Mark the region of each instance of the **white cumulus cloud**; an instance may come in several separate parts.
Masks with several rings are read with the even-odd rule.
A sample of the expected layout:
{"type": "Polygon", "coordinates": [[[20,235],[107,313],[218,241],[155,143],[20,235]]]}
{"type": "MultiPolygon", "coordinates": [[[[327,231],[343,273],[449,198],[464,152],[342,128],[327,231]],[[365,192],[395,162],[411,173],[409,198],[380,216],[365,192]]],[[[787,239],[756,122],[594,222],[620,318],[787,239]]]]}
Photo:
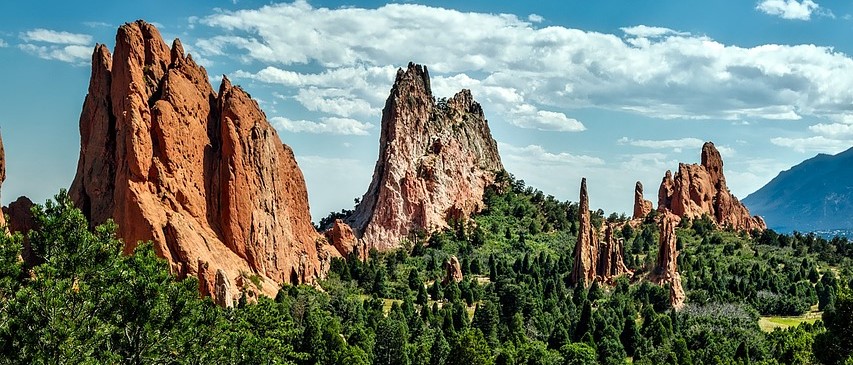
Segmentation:
{"type": "Polygon", "coordinates": [[[43,59],[52,60],[56,60],[81,65],[90,59],[92,54],[94,43],[93,38],[89,35],[85,34],[81,34],[38,28],[21,33],[20,37],[25,43],[19,44],[18,48],[25,52],[43,59]]]}
{"type": "Polygon", "coordinates": [[[800,1],[796,0],[762,0],[756,5],[756,9],[766,14],[780,17],[780,18],[792,20],[810,20],[812,14],[819,11],[820,7],[817,3],[811,0],[804,0],[800,1]]]}
{"type": "Polygon", "coordinates": [[[23,32],[21,35],[21,39],[27,42],[39,42],[70,45],[88,45],[93,44],[93,39],[90,35],[84,34],[79,34],[62,31],[58,31],[40,28],[23,32]]]}
{"type": "Polygon", "coordinates": [[[838,139],[828,138],[824,136],[812,136],[810,137],[776,137],[771,139],[771,143],[780,146],[790,148],[796,151],[805,153],[820,152],[824,153],[835,154],[845,150],[853,146],[853,139],[838,139]]]}
{"type": "MultiPolygon", "coordinates": [[[[708,37],[666,28],[642,25],[623,28],[619,35],[555,26],[537,28],[534,22],[513,15],[466,12],[415,4],[389,4],[373,9],[353,7],[337,8],[314,7],[303,0],[238,11],[222,11],[194,22],[218,30],[214,35],[201,38],[195,48],[205,56],[234,57],[251,65],[260,64],[259,70],[246,72],[247,76],[301,88],[329,81],[332,87],[350,92],[349,101],[365,100],[373,110],[381,109],[395,69],[411,61],[429,66],[437,96],[448,96],[463,87],[470,88],[489,115],[498,114],[502,122],[513,123],[513,106],[526,104],[546,113],[538,119],[554,125],[573,125],[570,130],[580,129],[569,117],[579,108],[595,108],[620,111],[656,118],[741,120],[745,119],[798,120],[807,117],[831,117],[845,113],[853,101],[853,59],[829,47],[810,45],[763,45],[744,47],[722,43],[708,37]],[[296,72],[305,65],[319,66],[324,70],[316,75],[296,72]]],[[[522,126],[539,128],[527,119],[522,126]]],[[[350,107],[361,108],[364,104],[350,102],[350,107]]],[[[808,0],[796,3],[813,8],[808,0]]]]}
{"type": "Polygon", "coordinates": [[[271,121],[274,127],[281,130],[296,133],[328,134],[341,135],[369,135],[369,130],[373,128],[373,124],[363,123],[353,119],[333,117],[325,117],[316,122],[304,120],[293,120],[283,117],[272,117],[271,121]]]}
{"type": "Polygon", "coordinates": [[[686,138],[662,140],[637,140],[626,137],[622,137],[617,142],[620,144],[653,149],[672,149],[678,152],[685,148],[699,148],[704,144],[703,140],[695,138],[686,138]]]}

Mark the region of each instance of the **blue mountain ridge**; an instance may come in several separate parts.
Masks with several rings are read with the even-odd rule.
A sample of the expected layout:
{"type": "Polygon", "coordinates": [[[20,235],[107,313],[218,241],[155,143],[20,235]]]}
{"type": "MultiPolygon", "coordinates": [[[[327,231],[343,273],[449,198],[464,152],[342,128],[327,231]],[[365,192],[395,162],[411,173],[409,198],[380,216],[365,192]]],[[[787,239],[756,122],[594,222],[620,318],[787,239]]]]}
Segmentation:
{"type": "Polygon", "coordinates": [[[763,216],[769,228],[788,233],[796,230],[802,232],[844,230],[853,230],[853,167],[853,148],[835,155],[819,154],[781,173],[764,186],[742,200],[752,214],[763,216]]]}

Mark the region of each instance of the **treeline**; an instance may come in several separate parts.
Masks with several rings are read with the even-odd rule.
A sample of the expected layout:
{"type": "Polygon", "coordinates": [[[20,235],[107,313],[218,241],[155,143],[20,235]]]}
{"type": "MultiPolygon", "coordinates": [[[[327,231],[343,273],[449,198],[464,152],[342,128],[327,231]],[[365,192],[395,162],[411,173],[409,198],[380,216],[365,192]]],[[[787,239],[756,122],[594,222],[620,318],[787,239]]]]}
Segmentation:
{"type": "MultiPolygon", "coordinates": [[[[851,264],[846,243],[768,233],[754,235],[716,230],[704,219],[683,222],[678,231],[679,267],[688,296],[687,308],[676,312],[669,307],[669,289],[642,280],[656,254],[658,233],[652,219],[637,227],[618,230],[635,277],[618,278],[612,286],[596,282],[586,286],[572,286],[570,281],[577,224],[577,204],[558,201],[505,174],[486,194],[486,209],[471,222],[453,222],[448,230],[430,235],[413,235],[399,250],[382,253],[372,251],[365,263],[354,257],[335,260],[322,288],[285,286],[275,298],[260,298],[255,304],[240,300],[236,308],[219,308],[208,298],[199,298],[196,279],[174,280],[164,260],[157,258],[150,244],[139,245],[134,255],[124,256],[110,223],[91,232],[85,219],[64,193],[34,210],[40,229],[30,233],[26,242],[39,260],[30,268],[19,259],[25,243],[22,235],[0,236],[0,363],[255,364],[625,364],[802,364],[853,362],[853,297],[850,293],[851,264]],[[815,304],[824,310],[823,320],[765,334],[757,325],[760,314],[801,314],[815,304]],[[446,280],[445,262],[453,255],[460,259],[463,281],[446,280]]],[[[603,212],[596,212],[594,222],[600,226],[605,220],[603,212]]]]}

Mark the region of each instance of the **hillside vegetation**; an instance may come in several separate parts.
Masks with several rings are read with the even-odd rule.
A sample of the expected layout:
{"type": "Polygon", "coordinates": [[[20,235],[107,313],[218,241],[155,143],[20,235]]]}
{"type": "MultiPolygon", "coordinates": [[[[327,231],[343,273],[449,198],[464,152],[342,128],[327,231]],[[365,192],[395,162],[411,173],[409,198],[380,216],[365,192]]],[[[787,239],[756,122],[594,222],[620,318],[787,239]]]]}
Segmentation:
{"type": "MultiPolygon", "coordinates": [[[[399,250],[382,253],[371,251],[367,261],[335,259],[328,277],[319,287],[285,286],[275,298],[261,298],[252,304],[242,299],[235,308],[219,308],[208,298],[198,298],[197,279],[175,280],[149,244],[140,245],[132,256],[123,256],[111,222],[93,231],[64,192],[34,211],[41,228],[27,238],[40,263],[30,269],[19,260],[24,241],[22,235],[0,236],[0,363],[257,364],[602,364],[769,364],[850,363],[853,350],[853,297],[850,293],[853,247],[844,239],[825,240],[811,235],[778,235],[772,231],[747,233],[716,230],[708,218],[682,222],[678,230],[678,265],[688,297],[686,308],[676,312],[669,307],[668,289],[643,280],[655,262],[658,234],[653,212],[636,230],[627,225],[616,234],[625,240],[627,265],[636,275],[617,279],[614,286],[592,283],[590,288],[569,286],[577,226],[578,204],[558,201],[505,174],[485,195],[486,208],[470,222],[456,222],[445,232],[412,235],[399,250]],[[758,325],[760,316],[798,316],[822,310],[821,319],[767,332],[758,325]],[[458,257],[464,276],[462,282],[445,281],[444,262],[452,256],[458,257]]],[[[625,219],[593,211],[593,225],[625,219]]]]}

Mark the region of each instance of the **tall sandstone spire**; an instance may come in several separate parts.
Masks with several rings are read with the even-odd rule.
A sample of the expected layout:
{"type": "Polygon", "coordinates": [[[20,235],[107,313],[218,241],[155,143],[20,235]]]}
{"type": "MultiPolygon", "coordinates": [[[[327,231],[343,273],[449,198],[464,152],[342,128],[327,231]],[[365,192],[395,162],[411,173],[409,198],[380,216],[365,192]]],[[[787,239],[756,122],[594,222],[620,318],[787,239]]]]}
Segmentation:
{"type": "Polygon", "coordinates": [[[69,191],[73,199],[92,224],[100,224],[111,218],[119,225],[118,235],[125,241],[124,253],[131,253],[139,241],[153,241],[157,254],[167,259],[173,273],[180,276],[199,275],[201,293],[213,295],[218,273],[241,290],[274,295],[280,283],[308,283],[327,272],[329,258],[334,250],[329,250],[311,224],[305,183],[291,149],[283,144],[257,104],[247,93],[224,77],[217,93],[211,86],[205,69],[186,56],[179,39],[168,48],[155,27],[141,20],[120,26],[113,56],[104,45],[98,45],[93,55],[91,79],[80,120],[81,149],[76,176],[69,191]]]}
{"type": "Polygon", "coordinates": [[[637,181],[635,185],[634,200],[634,207],[633,212],[632,219],[641,219],[646,217],[653,209],[652,202],[644,199],[643,190],[643,186],[641,182],[637,181]]]}
{"type": "Polygon", "coordinates": [[[668,212],[666,212],[660,222],[660,239],[655,268],[649,278],[658,285],[670,284],[670,302],[674,309],[682,309],[686,296],[681,283],[681,279],[677,269],[677,243],[676,228],[680,218],[668,212]]]}
{"type": "Polygon", "coordinates": [[[668,211],[680,217],[686,217],[692,219],[707,215],[713,219],[719,226],[732,228],[738,230],[766,230],[766,225],[762,218],[757,216],[751,216],[748,210],[728,189],[723,171],[723,160],[712,142],[707,142],[703,145],[700,164],[687,164],[681,163],[675,176],[668,170],[662,181],[659,191],[659,203],[658,210],[662,212],[668,211]]]}
{"type": "Polygon", "coordinates": [[[598,268],[598,253],[599,247],[598,236],[591,223],[591,217],[589,207],[586,178],[582,178],[580,190],[579,203],[579,224],[575,250],[574,264],[571,279],[572,283],[577,284],[582,282],[585,285],[589,285],[595,280],[598,268]]]}
{"type": "Polygon", "coordinates": [[[385,105],[381,123],[380,150],[370,185],[348,222],[367,246],[381,250],[398,247],[401,241],[418,232],[431,232],[448,226],[449,220],[464,220],[482,208],[482,198],[485,188],[494,182],[496,173],[503,170],[495,141],[492,137],[481,107],[473,98],[470,90],[463,90],[447,100],[437,100],[433,98],[427,67],[410,63],[407,68],[398,70],[395,81],[385,105]]]}

